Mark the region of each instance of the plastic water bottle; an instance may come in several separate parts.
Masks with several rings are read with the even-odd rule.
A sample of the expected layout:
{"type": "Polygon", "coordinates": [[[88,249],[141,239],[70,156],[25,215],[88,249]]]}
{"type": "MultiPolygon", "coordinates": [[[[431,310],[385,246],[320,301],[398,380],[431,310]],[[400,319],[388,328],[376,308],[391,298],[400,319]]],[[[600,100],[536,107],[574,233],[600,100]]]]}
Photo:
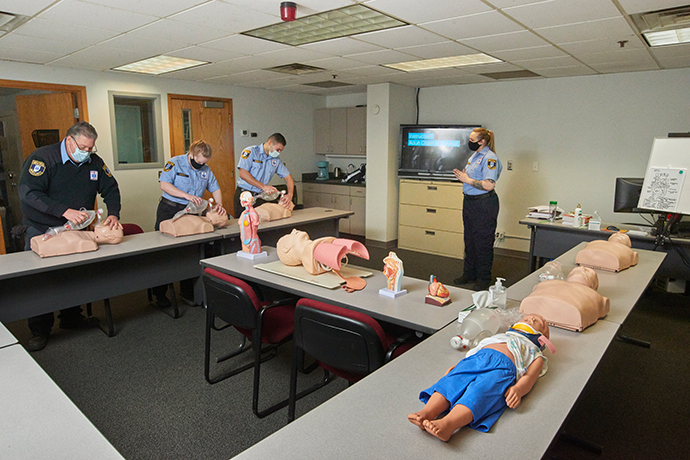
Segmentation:
{"type": "Polygon", "coordinates": [[[580,204],[578,204],[575,210],[574,215],[574,221],[573,225],[575,228],[579,228],[582,224],[582,209],[580,204]]]}
{"type": "Polygon", "coordinates": [[[554,224],[556,216],[557,212],[557,201],[550,201],[549,204],[549,222],[554,224]]]}
{"type": "Polygon", "coordinates": [[[451,346],[456,349],[463,350],[467,350],[474,347],[482,340],[495,334],[498,330],[501,324],[501,319],[499,314],[496,310],[485,308],[480,308],[471,312],[462,322],[459,334],[451,338],[451,346]]]}
{"type": "Polygon", "coordinates": [[[492,305],[498,308],[503,310],[506,308],[507,294],[507,289],[501,284],[505,279],[498,277],[494,286],[491,286],[489,289],[491,300],[492,305]]]}

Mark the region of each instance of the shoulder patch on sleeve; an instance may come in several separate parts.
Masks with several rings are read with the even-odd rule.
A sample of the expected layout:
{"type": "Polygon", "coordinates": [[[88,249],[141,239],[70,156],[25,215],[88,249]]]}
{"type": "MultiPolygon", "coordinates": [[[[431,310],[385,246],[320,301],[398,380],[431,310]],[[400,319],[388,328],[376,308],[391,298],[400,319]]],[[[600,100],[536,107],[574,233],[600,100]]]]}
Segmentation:
{"type": "Polygon", "coordinates": [[[167,161],[167,162],[164,167],[164,171],[168,172],[168,171],[172,170],[172,168],[176,165],[171,161],[167,161]]]}
{"type": "Polygon", "coordinates": [[[493,159],[488,159],[487,161],[487,165],[488,169],[492,170],[496,169],[497,165],[497,160],[493,159]]]}
{"type": "Polygon", "coordinates": [[[37,160],[33,160],[30,166],[29,167],[29,173],[34,176],[41,176],[45,171],[46,167],[44,162],[37,160]]]}
{"type": "Polygon", "coordinates": [[[251,152],[251,150],[249,149],[244,149],[242,152],[241,157],[242,159],[246,159],[250,156],[251,152]]]}
{"type": "Polygon", "coordinates": [[[102,168],[105,173],[108,177],[112,177],[112,174],[107,166],[104,163],[102,168]]]}

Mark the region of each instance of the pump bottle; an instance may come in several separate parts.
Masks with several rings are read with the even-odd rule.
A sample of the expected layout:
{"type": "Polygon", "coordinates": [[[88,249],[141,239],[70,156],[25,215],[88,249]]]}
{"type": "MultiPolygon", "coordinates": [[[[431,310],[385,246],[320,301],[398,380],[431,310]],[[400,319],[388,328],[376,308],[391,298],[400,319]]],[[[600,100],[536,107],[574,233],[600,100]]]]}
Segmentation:
{"type": "Polygon", "coordinates": [[[507,290],[502,284],[505,279],[498,277],[494,286],[491,286],[489,289],[491,300],[492,305],[498,308],[503,310],[506,308],[507,290]]]}
{"type": "Polygon", "coordinates": [[[573,225],[575,228],[579,228],[582,224],[582,211],[581,206],[582,205],[578,204],[575,210],[574,215],[574,221],[573,225]]]}

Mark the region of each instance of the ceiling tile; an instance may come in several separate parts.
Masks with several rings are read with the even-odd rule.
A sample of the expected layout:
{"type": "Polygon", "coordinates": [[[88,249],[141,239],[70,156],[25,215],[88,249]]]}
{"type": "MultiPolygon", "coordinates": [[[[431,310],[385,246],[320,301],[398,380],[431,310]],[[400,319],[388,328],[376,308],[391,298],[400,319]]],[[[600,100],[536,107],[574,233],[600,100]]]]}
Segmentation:
{"type": "Polygon", "coordinates": [[[373,65],[378,64],[386,64],[411,61],[417,60],[416,57],[399,51],[391,50],[379,50],[381,51],[344,56],[349,59],[373,65]]]}
{"type": "Polygon", "coordinates": [[[12,32],[17,34],[43,38],[60,42],[73,42],[75,46],[79,49],[96,44],[118,35],[118,32],[111,30],[93,28],[78,25],[74,25],[67,27],[62,23],[48,20],[38,19],[33,19],[12,32]]]}
{"type": "Polygon", "coordinates": [[[491,64],[483,64],[481,65],[465,66],[461,68],[468,73],[475,74],[502,72],[514,71],[523,70],[522,68],[517,66],[510,63],[495,63],[491,64]]]}
{"type": "Polygon", "coordinates": [[[543,46],[519,49],[493,52],[491,55],[502,60],[512,62],[521,60],[534,59],[553,57],[565,56],[565,54],[554,46],[549,45],[543,46]]]}
{"type": "Polygon", "coordinates": [[[31,50],[9,47],[3,46],[2,41],[0,41],[0,60],[4,60],[43,64],[50,62],[55,59],[60,57],[62,55],[55,53],[36,50],[31,50]]]}
{"type": "Polygon", "coordinates": [[[627,62],[653,62],[653,60],[649,53],[644,49],[625,49],[616,51],[577,55],[577,58],[586,64],[591,65],[597,64],[627,62]]]}
{"type": "Polygon", "coordinates": [[[478,53],[475,49],[470,48],[453,41],[445,41],[447,42],[438,43],[431,45],[426,45],[401,48],[398,50],[421,59],[430,59],[453,56],[458,56],[478,53]]]}
{"type": "MultiPolygon", "coordinates": [[[[300,0],[297,4],[297,18],[350,5],[357,2],[352,0],[300,0]]],[[[280,1],[272,0],[222,0],[224,1],[243,8],[261,12],[266,14],[275,15],[276,21],[280,19],[280,1]]]]}
{"type": "Polygon", "coordinates": [[[502,11],[529,28],[533,29],[587,21],[604,18],[618,17],[623,16],[611,1],[593,0],[551,0],[547,1],[509,8],[504,8],[502,11]]]}
{"type": "Polygon", "coordinates": [[[220,62],[245,56],[237,52],[212,49],[201,46],[193,46],[191,47],[184,48],[174,51],[165,53],[166,55],[183,58],[200,60],[210,62],[220,62]]]}
{"type": "Polygon", "coordinates": [[[461,41],[464,39],[519,31],[525,29],[518,24],[502,15],[496,11],[491,12],[456,18],[435,22],[422,24],[423,28],[451,39],[461,41]]]}
{"type": "Polygon", "coordinates": [[[84,2],[77,0],[63,0],[53,7],[39,15],[39,18],[65,23],[69,29],[74,24],[86,25],[92,28],[114,30],[120,32],[126,32],[159,19],[154,16],[131,12],[105,6],[84,2]],[[89,18],[85,19],[80,20],[80,18],[89,18]]]}
{"type": "Polygon", "coordinates": [[[655,47],[649,49],[652,54],[653,55],[658,58],[666,58],[681,57],[690,56],[690,44],[680,44],[678,45],[674,45],[655,47]]]}
{"type": "Polygon", "coordinates": [[[162,18],[177,13],[208,1],[209,0],[168,0],[160,1],[124,0],[86,0],[88,2],[120,9],[154,16],[162,18]]]}
{"type": "Polygon", "coordinates": [[[267,53],[263,53],[260,55],[270,59],[274,59],[278,62],[295,63],[301,63],[305,61],[309,61],[331,57],[334,56],[308,49],[304,49],[296,47],[288,47],[288,48],[276,51],[272,51],[267,53]]]}
{"type": "Polygon", "coordinates": [[[658,60],[661,66],[665,69],[685,68],[690,67],[690,56],[681,56],[677,57],[659,58],[658,60]]]}
{"type": "Polygon", "coordinates": [[[189,24],[198,25],[202,24],[205,26],[234,33],[238,33],[280,21],[278,17],[245,8],[238,8],[232,5],[220,1],[214,0],[178,14],[171,16],[171,19],[189,24]]]}
{"type": "Polygon", "coordinates": [[[54,65],[64,67],[71,67],[102,71],[150,57],[147,53],[128,50],[123,50],[98,46],[94,46],[68,56],[50,63],[50,65],[54,65]]]}
{"type": "MultiPolygon", "coordinates": [[[[615,40],[609,39],[607,40],[591,40],[579,42],[559,44],[559,47],[565,51],[573,55],[590,54],[621,51],[620,43],[615,40]]],[[[625,44],[623,49],[647,49],[646,45],[641,42],[637,36],[629,38],[631,39],[625,44]]]]}
{"type": "Polygon", "coordinates": [[[618,0],[621,6],[622,6],[626,13],[631,14],[647,12],[683,6],[688,5],[688,0],[618,0]]]}
{"type": "Polygon", "coordinates": [[[15,32],[6,35],[0,38],[0,48],[8,47],[11,48],[38,51],[43,51],[50,50],[49,54],[54,55],[56,58],[79,50],[86,47],[70,40],[64,41],[39,37],[35,37],[24,35],[15,32]]]}
{"type": "Polygon", "coordinates": [[[31,16],[35,15],[55,2],[55,0],[0,0],[0,11],[16,14],[31,16]]]}
{"type": "Polygon", "coordinates": [[[230,50],[247,55],[259,54],[277,50],[289,49],[289,45],[286,45],[242,35],[232,35],[226,37],[205,42],[201,45],[207,48],[216,49],[226,51],[230,50]]]}
{"type": "Polygon", "coordinates": [[[381,46],[387,48],[400,48],[408,46],[431,44],[438,43],[444,41],[444,37],[438,35],[427,31],[415,26],[406,26],[369,33],[357,35],[354,39],[381,46]]]}
{"type": "Polygon", "coordinates": [[[558,57],[513,61],[513,63],[528,70],[537,71],[536,73],[542,73],[538,70],[543,69],[566,67],[581,66],[582,64],[574,58],[570,56],[562,56],[558,57]]]}
{"type": "Polygon", "coordinates": [[[380,50],[385,48],[379,46],[346,37],[309,44],[301,45],[300,48],[310,49],[328,54],[341,56],[345,55],[361,53],[380,50]]]}
{"type": "Polygon", "coordinates": [[[609,62],[589,65],[595,70],[602,73],[617,73],[641,71],[659,70],[659,66],[653,61],[630,61],[626,62],[609,62]]]}
{"type": "Polygon", "coordinates": [[[635,33],[623,17],[612,18],[558,26],[536,29],[535,32],[551,42],[556,44],[595,39],[614,39],[623,40],[635,35],[635,33]]]}
{"type": "Polygon", "coordinates": [[[598,74],[595,70],[583,65],[576,65],[578,66],[560,67],[549,68],[543,69],[539,69],[538,73],[543,76],[551,78],[576,76],[593,75],[598,74]]]}
{"type": "Polygon", "coordinates": [[[480,0],[444,1],[425,1],[417,0],[411,1],[389,0],[372,0],[365,3],[366,5],[378,10],[386,13],[410,23],[415,24],[474,14],[491,10],[493,9],[480,0]]]}
{"type": "Polygon", "coordinates": [[[486,53],[511,49],[515,49],[548,45],[547,42],[530,31],[524,30],[515,32],[481,37],[462,40],[461,43],[468,46],[482,51],[486,53]]]}
{"type": "Polygon", "coordinates": [[[311,65],[324,68],[331,70],[345,70],[353,68],[357,68],[362,67],[362,62],[356,61],[349,59],[341,57],[331,57],[333,58],[322,59],[310,61],[305,61],[304,64],[311,65]]]}
{"type": "Polygon", "coordinates": [[[171,48],[176,49],[218,39],[222,37],[227,36],[227,32],[206,27],[191,27],[187,24],[173,20],[163,19],[130,32],[131,35],[166,40],[170,42],[171,48]]]}

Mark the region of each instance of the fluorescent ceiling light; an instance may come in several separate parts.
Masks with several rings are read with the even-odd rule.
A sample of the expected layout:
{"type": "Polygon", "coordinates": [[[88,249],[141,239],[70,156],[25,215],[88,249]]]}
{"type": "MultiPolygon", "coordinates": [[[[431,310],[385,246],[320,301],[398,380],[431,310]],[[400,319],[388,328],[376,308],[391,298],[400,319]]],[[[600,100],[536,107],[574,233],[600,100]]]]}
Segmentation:
{"type": "Polygon", "coordinates": [[[500,62],[501,60],[482,53],[477,54],[456,56],[405,62],[384,65],[384,66],[403,71],[408,72],[466,66],[500,62]]]}
{"type": "Polygon", "coordinates": [[[690,43],[690,28],[683,29],[679,29],[654,32],[644,32],[643,34],[650,46],[659,46],[686,43],[690,43]]]}
{"type": "Polygon", "coordinates": [[[0,32],[10,32],[14,30],[23,24],[27,22],[30,18],[29,16],[22,15],[5,12],[0,11],[0,32]]]}
{"type": "Polygon", "coordinates": [[[245,32],[241,34],[294,46],[316,42],[402,26],[408,23],[386,15],[361,4],[357,4],[300,18],[290,22],[283,22],[245,32]]]}
{"type": "Polygon", "coordinates": [[[116,70],[157,75],[207,64],[210,62],[160,55],[150,58],[121,66],[111,69],[116,70]]]}

